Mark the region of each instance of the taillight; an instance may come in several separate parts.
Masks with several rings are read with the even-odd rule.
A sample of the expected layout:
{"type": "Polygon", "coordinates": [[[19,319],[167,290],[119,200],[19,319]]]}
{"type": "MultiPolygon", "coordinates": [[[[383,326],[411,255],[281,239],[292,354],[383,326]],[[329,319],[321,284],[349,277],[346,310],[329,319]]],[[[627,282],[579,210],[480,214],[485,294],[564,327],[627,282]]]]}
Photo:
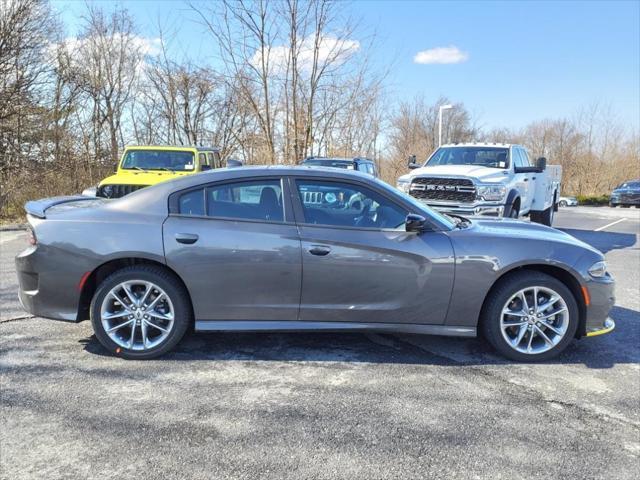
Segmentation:
{"type": "Polygon", "coordinates": [[[28,228],[27,231],[27,241],[29,245],[33,246],[37,245],[37,239],[34,231],[30,228],[28,228]]]}

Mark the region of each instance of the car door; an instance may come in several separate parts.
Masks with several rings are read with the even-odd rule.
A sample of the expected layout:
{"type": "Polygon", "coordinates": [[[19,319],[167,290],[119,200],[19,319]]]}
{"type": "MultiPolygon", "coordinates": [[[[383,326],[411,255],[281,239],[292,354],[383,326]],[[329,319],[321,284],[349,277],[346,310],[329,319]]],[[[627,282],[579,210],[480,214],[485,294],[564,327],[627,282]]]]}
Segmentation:
{"type": "Polygon", "coordinates": [[[301,286],[301,260],[300,243],[291,208],[289,196],[283,193],[282,179],[270,177],[243,181],[219,182],[176,193],[170,197],[170,214],[163,226],[166,263],[181,276],[189,291],[197,320],[297,320],[301,286]]]}
{"type": "MultiPolygon", "coordinates": [[[[529,211],[531,203],[530,184],[530,173],[514,173],[515,184],[520,196],[520,214],[523,214],[529,211]]],[[[514,167],[524,167],[529,165],[525,163],[525,158],[522,153],[521,149],[518,147],[512,147],[512,160],[514,164],[514,167]]]]}
{"type": "Polygon", "coordinates": [[[300,320],[373,323],[443,324],[448,308],[454,273],[454,255],[449,238],[443,232],[425,232],[420,234],[405,231],[404,224],[408,210],[383,192],[370,185],[352,181],[335,181],[310,177],[291,179],[295,214],[301,239],[303,270],[300,320]]]}

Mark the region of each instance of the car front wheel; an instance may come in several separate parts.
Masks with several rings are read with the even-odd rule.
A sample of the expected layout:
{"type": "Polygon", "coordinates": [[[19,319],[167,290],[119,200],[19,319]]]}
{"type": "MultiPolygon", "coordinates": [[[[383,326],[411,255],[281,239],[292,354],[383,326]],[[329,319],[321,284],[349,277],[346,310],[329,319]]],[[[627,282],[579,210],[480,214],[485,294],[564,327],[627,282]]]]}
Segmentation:
{"type": "Polygon", "coordinates": [[[91,320],[96,337],[105,348],[118,356],[130,359],[148,359],[157,357],[172,349],[182,338],[192,319],[192,311],[188,296],[181,282],[171,273],[159,267],[147,265],[124,268],[112,274],[99,285],[91,304],[91,320]]]}
{"type": "Polygon", "coordinates": [[[539,272],[531,271],[524,271],[509,275],[501,280],[491,291],[484,306],[481,318],[481,328],[485,337],[495,349],[508,358],[519,361],[531,362],[547,360],[557,355],[564,350],[574,337],[577,329],[578,321],[578,307],[575,299],[568,287],[555,278],[539,272]]]}

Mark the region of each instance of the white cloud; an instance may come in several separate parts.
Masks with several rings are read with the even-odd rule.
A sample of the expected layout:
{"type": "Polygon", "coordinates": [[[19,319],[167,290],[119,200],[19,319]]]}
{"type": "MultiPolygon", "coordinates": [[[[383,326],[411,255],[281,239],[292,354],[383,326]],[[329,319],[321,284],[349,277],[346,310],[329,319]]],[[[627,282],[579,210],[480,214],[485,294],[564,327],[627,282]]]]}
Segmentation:
{"type": "MultiPolygon", "coordinates": [[[[118,33],[109,38],[109,43],[114,45],[128,42],[132,48],[137,50],[144,56],[154,56],[161,53],[161,38],[150,38],[134,35],[130,35],[128,38],[118,33]]],[[[76,54],[84,48],[89,43],[89,39],[84,39],[73,37],[67,37],[61,44],[71,55],[76,54]]],[[[58,45],[52,44],[49,49],[54,52],[58,45]]]]}
{"type": "Polygon", "coordinates": [[[458,47],[452,45],[447,47],[437,47],[430,49],[419,51],[414,57],[414,63],[421,64],[455,64],[465,62],[469,57],[468,53],[460,50],[458,47]]]}
{"type": "MultiPolygon", "coordinates": [[[[331,36],[327,36],[320,39],[317,55],[317,61],[319,65],[329,62],[335,65],[340,65],[344,63],[354,54],[360,49],[360,44],[357,40],[341,39],[331,36]]],[[[286,69],[290,54],[290,47],[287,45],[279,45],[271,48],[266,55],[269,70],[273,73],[280,73],[286,69]]],[[[309,72],[313,67],[315,35],[312,34],[301,40],[298,49],[299,51],[297,60],[299,70],[303,72],[309,72]]],[[[251,59],[251,64],[257,67],[261,62],[261,52],[256,50],[251,59]]]]}

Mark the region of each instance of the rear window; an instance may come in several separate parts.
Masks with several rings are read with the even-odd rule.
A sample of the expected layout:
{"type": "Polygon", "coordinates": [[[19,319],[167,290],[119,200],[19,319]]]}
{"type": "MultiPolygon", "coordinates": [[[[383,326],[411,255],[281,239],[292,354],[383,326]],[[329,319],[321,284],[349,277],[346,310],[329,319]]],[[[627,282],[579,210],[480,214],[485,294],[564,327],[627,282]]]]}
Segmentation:
{"type": "Polygon", "coordinates": [[[187,192],[181,195],[178,203],[179,213],[183,215],[205,216],[220,218],[255,220],[278,222],[284,222],[281,182],[277,179],[262,180],[228,183],[204,188],[187,192]]]}
{"type": "Polygon", "coordinates": [[[318,166],[338,168],[347,169],[354,169],[354,165],[353,161],[344,160],[324,159],[307,159],[302,162],[302,165],[309,166],[318,166]]]}

